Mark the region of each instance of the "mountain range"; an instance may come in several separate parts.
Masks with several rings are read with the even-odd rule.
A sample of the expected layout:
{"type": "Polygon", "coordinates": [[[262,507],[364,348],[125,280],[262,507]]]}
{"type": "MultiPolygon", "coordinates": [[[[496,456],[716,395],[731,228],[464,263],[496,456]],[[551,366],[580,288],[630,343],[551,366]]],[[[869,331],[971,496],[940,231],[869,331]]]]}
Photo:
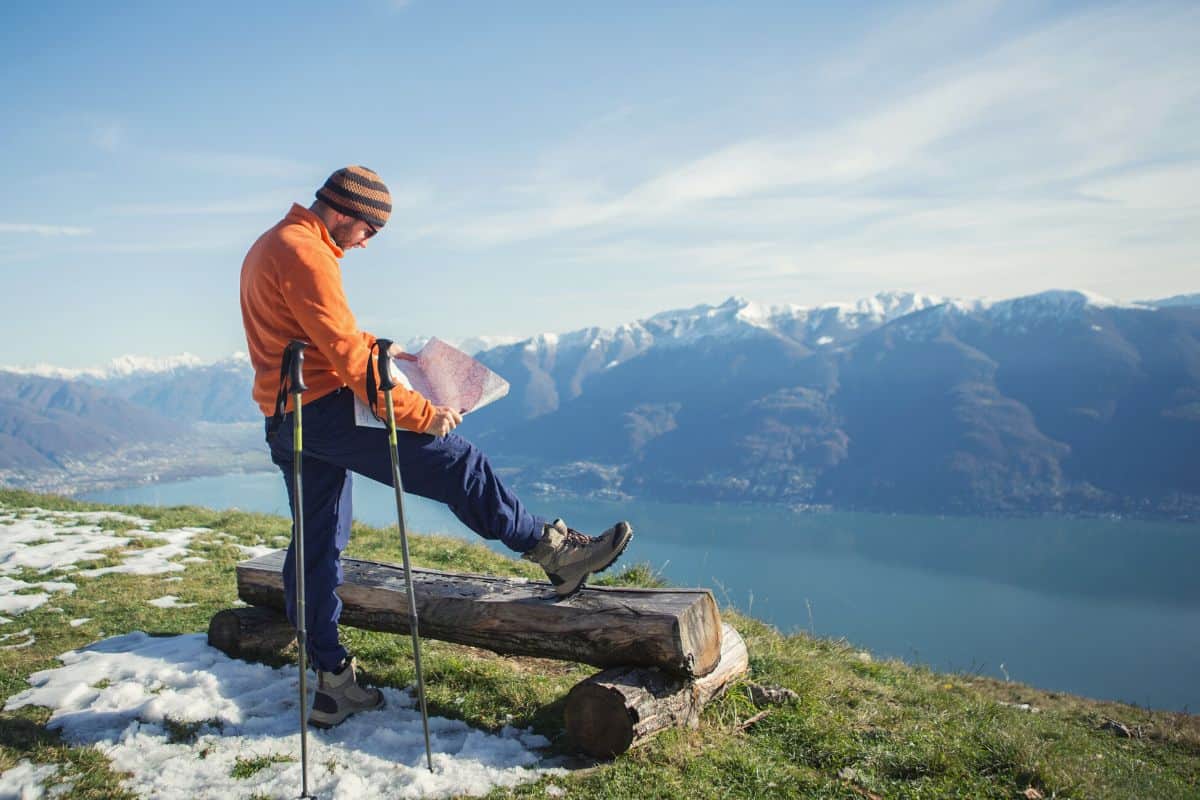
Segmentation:
{"type": "MultiPolygon", "coordinates": [[[[1072,511],[1191,515],[1200,504],[1200,294],[1136,303],[1116,303],[1082,291],[1056,291],[1002,301],[958,300],[891,291],[854,303],[814,307],[758,304],[741,298],[667,312],[611,329],[591,328],[506,343],[481,342],[477,357],[511,382],[510,397],[468,416],[460,431],[482,445],[517,485],[615,497],[634,496],[673,500],[766,501],[894,511],[979,512],[1072,511]]],[[[209,365],[188,357],[150,364],[127,359],[106,369],[65,374],[42,368],[37,375],[0,372],[0,470],[49,464],[122,440],[159,441],[181,422],[258,423],[262,417],[247,395],[252,372],[244,355],[209,365]]]]}

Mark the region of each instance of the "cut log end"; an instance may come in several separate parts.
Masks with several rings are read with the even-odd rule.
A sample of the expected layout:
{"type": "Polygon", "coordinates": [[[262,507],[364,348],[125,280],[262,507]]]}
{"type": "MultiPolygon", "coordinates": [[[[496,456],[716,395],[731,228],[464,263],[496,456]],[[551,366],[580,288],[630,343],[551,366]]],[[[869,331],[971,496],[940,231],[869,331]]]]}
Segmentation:
{"type": "Polygon", "coordinates": [[[566,710],[566,726],[570,737],[594,758],[612,759],[625,752],[632,746],[637,720],[631,718],[636,712],[627,706],[623,695],[618,691],[597,682],[584,682],[576,686],[570,693],[566,710]]]}
{"type": "Polygon", "coordinates": [[[272,609],[252,606],[220,611],[211,619],[208,632],[208,643],[233,658],[254,659],[279,655],[295,642],[295,631],[284,615],[272,609]]]}

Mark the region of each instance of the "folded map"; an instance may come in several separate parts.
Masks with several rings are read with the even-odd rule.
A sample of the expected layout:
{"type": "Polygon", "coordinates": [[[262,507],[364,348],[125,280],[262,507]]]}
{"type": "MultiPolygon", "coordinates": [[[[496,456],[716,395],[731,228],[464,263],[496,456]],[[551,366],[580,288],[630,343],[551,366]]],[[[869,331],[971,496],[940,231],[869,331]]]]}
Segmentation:
{"type": "MultiPolygon", "coordinates": [[[[465,414],[478,409],[506,395],[509,390],[509,383],[473,357],[434,336],[415,354],[417,361],[389,359],[392,379],[399,385],[417,391],[435,405],[451,407],[465,414]]],[[[385,423],[376,418],[368,406],[356,397],[355,409],[356,425],[370,427],[384,427],[385,423]]]]}

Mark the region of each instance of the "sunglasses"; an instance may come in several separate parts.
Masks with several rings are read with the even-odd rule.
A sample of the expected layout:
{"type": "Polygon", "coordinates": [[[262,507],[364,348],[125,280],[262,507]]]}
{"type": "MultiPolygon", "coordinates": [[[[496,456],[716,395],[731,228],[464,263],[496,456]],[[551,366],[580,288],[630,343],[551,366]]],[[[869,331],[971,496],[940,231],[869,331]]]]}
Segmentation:
{"type": "Polygon", "coordinates": [[[376,235],[380,230],[369,222],[362,220],[367,227],[368,231],[364,238],[369,239],[376,235]]]}

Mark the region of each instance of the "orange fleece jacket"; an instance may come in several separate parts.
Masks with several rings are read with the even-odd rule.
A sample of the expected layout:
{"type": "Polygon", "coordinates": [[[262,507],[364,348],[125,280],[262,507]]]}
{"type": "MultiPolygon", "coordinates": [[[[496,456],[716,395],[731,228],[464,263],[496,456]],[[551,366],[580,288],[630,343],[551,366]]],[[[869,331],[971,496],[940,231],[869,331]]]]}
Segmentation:
{"type": "MultiPolygon", "coordinates": [[[[308,388],[302,397],[305,405],[346,385],[365,402],[367,366],[376,337],[358,328],[343,291],[339,261],[345,252],[335,244],[319,216],[295,203],[283,220],[262,235],[249,250],[241,270],[241,307],[250,359],[255,372],[253,398],[267,417],[274,413],[282,355],[290,339],[301,339],[312,345],[305,352],[303,377],[308,388]]],[[[435,408],[422,394],[397,386],[392,392],[397,426],[423,433],[433,421],[435,408]]],[[[377,407],[383,411],[383,393],[378,393],[377,407]]]]}

